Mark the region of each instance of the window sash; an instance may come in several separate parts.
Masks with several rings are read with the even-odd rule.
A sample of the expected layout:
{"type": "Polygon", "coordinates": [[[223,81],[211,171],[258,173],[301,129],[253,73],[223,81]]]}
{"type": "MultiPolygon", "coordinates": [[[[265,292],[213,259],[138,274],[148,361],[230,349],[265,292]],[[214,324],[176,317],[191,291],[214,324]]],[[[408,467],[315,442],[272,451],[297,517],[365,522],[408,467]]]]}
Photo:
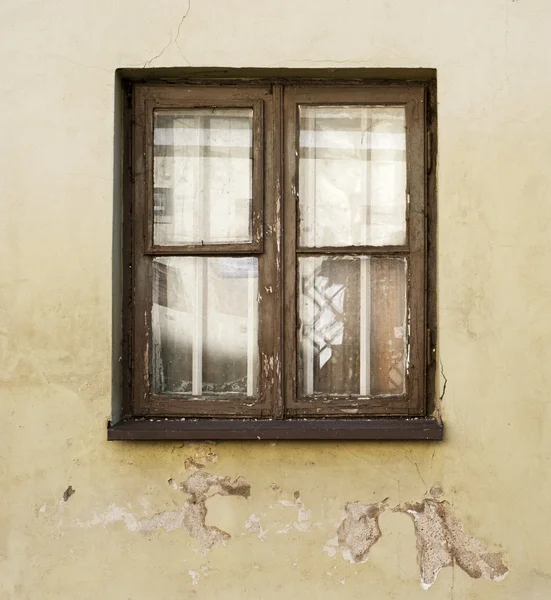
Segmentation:
{"type": "Polygon", "coordinates": [[[285,89],[284,107],[285,149],[284,153],[285,207],[284,270],[285,326],[285,414],[289,417],[341,416],[346,418],[375,415],[401,416],[425,414],[425,315],[426,311],[425,276],[425,224],[426,202],[425,161],[425,131],[424,114],[425,90],[423,86],[317,87],[290,86],[285,89]],[[347,246],[316,248],[298,248],[298,174],[299,105],[313,105],[404,105],[406,110],[406,165],[407,179],[406,246],[347,246]],[[380,396],[337,394],[307,396],[303,394],[298,357],[299,332],[298,313],[298,256],[325,255],[406,256],[408,263],[407,298],[407,341],[406,394],[380,396]]]}
{"type": "MultiPolygon", "coordinates": [[[[134,415],[194,417],[208,416],[235,417],[257,417],[272,416],[277,397],[281,396],[277,367],[280,363],[280,349],[277,342],[281,328],[279,275],[276,269],[279,229],[271,228],[264,232],[264,220],[269,223],[274,222],[277,207],[272,198],[264,207],[264,185],[268,190],[280,187],[276,178],[280,176],[271,159],[276,136],[273,125],[274,113],[271,90],[266,87],[219,88],[210,86],[174,87],[150,85],[138,85],[134,94],[132,134],[133,178],[131,210],[132,234],[133,309],[132,326],[132,409],[134,415]],[[153,259],[159,256],[203,256],[234,257],[255,256],[259,264],[258,293],[258,389],[256,397],[244,396],[196,395],[197,384],[190,395],[155,394],[152,386],[153,362],[152,299],[153,259]],[[160,246],[153,243],[153,112],[158,109],[206,108],[253,108],[253,170],[252,243],[213,244],[160,246]]],[[[195,371],[199,368],[199,361],[194,360],[195,371]]]]}

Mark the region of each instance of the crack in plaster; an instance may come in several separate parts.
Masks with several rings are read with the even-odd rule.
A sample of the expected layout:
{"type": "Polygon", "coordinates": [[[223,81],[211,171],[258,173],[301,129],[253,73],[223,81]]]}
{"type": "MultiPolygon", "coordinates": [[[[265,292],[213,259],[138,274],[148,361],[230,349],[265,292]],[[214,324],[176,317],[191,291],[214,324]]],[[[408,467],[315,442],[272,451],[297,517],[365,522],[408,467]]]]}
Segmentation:
{"type": "Polygon", "coordinates": [[[143,68],[149,67],[151,63],[161,57],[168,48],[174,43],[175,43],[182,57],[188,65],[190,64],[183,54],[181,48],[179,44],[178,39],[180,35],[180,31],[184,21],[188,15],[190,11],[191,7],[191,0],[188,0],[187,8],[180,21],[174,39],[171,32],[169,41],[158,54],[154,56],[143,64],[143,68]]]}
{"type": "Polygon", "coordinates": [[[440,361],[440,369],[443,380],[444,381],[441,394],[439,397],[439,401],[440,403],[443,401],[446,391],[448,381],[444,373],[444,370],[442,361],[440,361]]]}

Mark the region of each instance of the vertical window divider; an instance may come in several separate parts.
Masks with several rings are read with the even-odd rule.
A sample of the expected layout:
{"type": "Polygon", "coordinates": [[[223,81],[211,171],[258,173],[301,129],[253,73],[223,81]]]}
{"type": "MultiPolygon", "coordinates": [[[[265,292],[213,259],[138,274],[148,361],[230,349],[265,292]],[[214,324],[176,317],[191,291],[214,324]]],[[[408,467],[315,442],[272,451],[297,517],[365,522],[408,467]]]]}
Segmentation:
{"type": "MultiPolygon", "coordinates": [[[[368,396],[371,390],[371,350],[370,346],[371,336],[371,265],[370,258],[363,256],[360,260],[360,391],[360,396],[368,396]]],[[[361,126],[365,136],[365,154],[366,160],[365,169],[361,169],[361,189],[366,196],[366,203],[364,219],[362,224],[363,234],[362,243],[366,245],[371,228],[371,208],[370,203],[372,196],[372,189],[373,183],[371,162],[368,158],[370,150],[369,146],[370,132],[372,121],[366,111],[362,116],[361,126]]]]}

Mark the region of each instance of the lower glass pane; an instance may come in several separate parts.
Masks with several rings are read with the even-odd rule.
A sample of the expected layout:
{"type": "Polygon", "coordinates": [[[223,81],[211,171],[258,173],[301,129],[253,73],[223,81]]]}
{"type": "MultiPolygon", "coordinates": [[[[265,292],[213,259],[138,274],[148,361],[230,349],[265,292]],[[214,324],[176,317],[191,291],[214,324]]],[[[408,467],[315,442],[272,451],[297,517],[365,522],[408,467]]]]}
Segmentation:
{"type": "Polygon", "coordinates": [[[158,257],[153,260],[153,297],[152,320],[153,344],[153,392],[159,394],[182,395],[224,395],[257,396],[258,345],[258,259],[250,257],[158,257]]]}
{"type": "Polygon", "coordinates": [[[332,394],[370,396],[405,394],[406,366],[406,277],[407,267],[405,258],[350,257],[320,256],[299,258],[299,303],[300,319],[299,342],[299,371],[303,396],[332,394]]]}

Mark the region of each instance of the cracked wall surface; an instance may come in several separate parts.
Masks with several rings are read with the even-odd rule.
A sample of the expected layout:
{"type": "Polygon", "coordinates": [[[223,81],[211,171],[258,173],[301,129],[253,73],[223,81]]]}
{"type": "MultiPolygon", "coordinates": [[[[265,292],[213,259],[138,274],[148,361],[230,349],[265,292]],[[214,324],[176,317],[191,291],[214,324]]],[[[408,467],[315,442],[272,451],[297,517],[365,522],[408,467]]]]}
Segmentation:
{"type": "Polygon", "coordinates": [[[3,0],[0,7],[0,392],[0,600],[112,600],[186,597],[236,600],[392,598],[396,600],[548,600],[551,596],[551,478],[551,368],[551,235],[551,152],[550,55],[551,7],[547,0],[426,0],[422,5],[404,0],[256,2],[164,0],[156,5],[140,0],[82,2],[3,0]],[[435,397],[446,431],[443,443],[326,442],[124,443],[106,441],[106,426],[120,381],[118,325],[120,267],[120,157],[115,70],[122,67],[183,67],[194,67],[436,68],[438,80],[438,319],[435,397]]]}

